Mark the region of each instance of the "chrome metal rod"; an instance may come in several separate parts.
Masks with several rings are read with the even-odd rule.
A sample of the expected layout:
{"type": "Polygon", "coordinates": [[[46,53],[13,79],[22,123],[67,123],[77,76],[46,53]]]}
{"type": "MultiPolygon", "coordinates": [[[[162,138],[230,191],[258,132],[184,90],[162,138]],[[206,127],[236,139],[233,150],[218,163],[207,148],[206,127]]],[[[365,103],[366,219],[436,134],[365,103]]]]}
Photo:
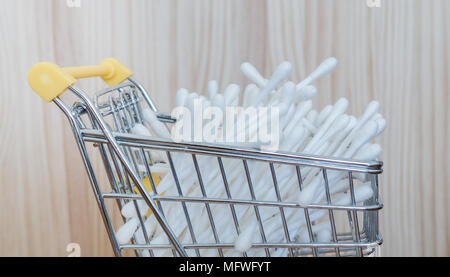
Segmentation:
{"type": "Polygon", "coordinates": [[[137,187],[147,204],[155,215],[155,217],[168,237],[170,241],[174,246],[177,252],[182,256],[187,256],[185,251],[166,221],[163,217],[153,201],[154,200],[147,190],[146,190],[139,177],[134,171],[130,163],[126,158],[126,157],[116,140],[113,134],[109,131],[107,126],[102,117],[89,98],[84,92],[72,86],[68,88],[76,95],[85,103],[88,110],[97,122],[101,130],[126,170],[129,174],[132,180],[137,187]]]}
{"type": "Polygon", "coordinates": [[[104,198],[99,188],[97,180],[94,174],[93,175],[94,171],[91,163],[88,158],[88,154],[87,150],[83,141],[75,120],[69,108],[65,105],[63,101],[56,97],[53,101],[63,112],[67,117],[71,126],[80,152],[90,180],[95,196],[98,205],[104,222],[107,227],[108,236],[112,244],[115,255],[121,257],[121,253],[119,245],[113,232],[113,227],[110,219],[108,215],[106,206],[104,202],[104,198]]]}
{"type": "MultiPolygon", "coordinates": [[[[152,137],[144,137],[133,135],[113,132],[113,135],[119,144],[134,147],[143,147],[162,151],[181,152],[185,153],[206,155],[218,157],[234,158],[270,162],[281,164],[289,164],[337,170],[376,174],[382,173],[382,162],[363,162],[350,160],[329,158],[317,156],[305,155],[301,155],[292,153],[268,152],[243,148],[232,148],[228,146],[213,144],[183,143],[152,137]]],[[[92,142],[109,142],[101,131],[91,130],[81,130],[84,140],[92,142]]]]}
{"type": "MultiPolygon", "coordinates": [[[[232,204],[237,205],[251,205],[255,206],[278,207],[290,208],[309,209],[317,209],[338,210],[349,211],[347,210],[366,211],[374,211],[382,209],[383,205],[381,204],[365,206],[351,206],[345,205],[345,206],[322,204],[303,204],[292,202],[265,201],[259,200],[232,199],[218,198],[185,197],[173,196],[168,196],[154,195],[152,199],[159,201],[185,202],[198,203],[205,203],[224,204],[228,205],[232,204]]],[[[107,198],[137,199],[143,199],[143,197],[139,195],[135,194],[130,194],[116,193],[112,192],[110,193],[104,193],[102,197],[107,198]]]]}

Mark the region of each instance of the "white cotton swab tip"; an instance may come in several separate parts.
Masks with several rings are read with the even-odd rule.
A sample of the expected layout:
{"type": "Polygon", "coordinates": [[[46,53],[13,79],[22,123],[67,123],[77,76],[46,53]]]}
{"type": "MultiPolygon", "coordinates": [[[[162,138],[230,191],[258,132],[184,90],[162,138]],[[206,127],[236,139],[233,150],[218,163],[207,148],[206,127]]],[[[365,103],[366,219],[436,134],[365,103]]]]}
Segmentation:
{"type": "Polygon", "coordinates": [[[255,226],[253,223],[252,225],[245,229],[238,237],[235,243],[235,250],[236,250],[242,253],[247,251],[251,248],[252,244],[252,237],[254,236],[255,226]]]}
{"type": "MultiPolygon", "coordinates": [[[[368,200],[373,197],[374,193],[370,183],[361,186],[355,189],[354,193],[355,197],[355,201],[356,203],[360,203],[368,200]]],[[[351,195],[347,193],[332,203],[338,205],[350,205],[352,201],[351,200],[351,195]]]]}
{"type": "MultiPolygon", "coordinates": [[[[130,201],[122,207],[121,213],[125,218],[129,218],[136,217],[138,216],[136,211],[136,207],[135,206],[134,201],[130,201]]],[[[137,206],[141,215],[145,215],[147,212],[149,208],[144,200],[139,200],[135,202],[137,206]]]]}
{"type": "Polygon", "coordinates": [[[151,135],[150,131],[143,125],[141,124],[134,124],[136,125],[132,128],[131,132],[136,135],[143,136],[151,136],[151,135]]]}
{"type": "Polygon", "coordinates": [[[306,86],[299,89],[297,89],[297,95],[295,99],[296,102],[300,102],[309,100],[316,96],[317,94],[317,88],[314,86],[308,85],[310,86],[306,86]]]}
{"type": "Polygon", "coordinates": [[[377,131],[377,135],[381,134],[386,128],[387,124],[386,120],[384,118],[380,118],[376,120],[378,127],[377,131]]]}
{"type": "Polygon", "coordinates": [[[331,57],[323,61],[319,66],[319,67],[314,70],[307,78],[297,85],[297,89],[299,89],[313,82],[317,79],[322,77],[331,72],[335,69],[338,64],[337,58],[331,57]]]}
{"type": "Polygon", "coordinates": [[[380,145],[376,144],[368,144],[363,147],[357,152],[353,158],[356,160],[367,161],[371,161],[376,159],[381,155],[382,151],[382,149],[380,145]]]}
{"type": "Polygon", "coordinates": [[[181,88],[177,91],[175,101],[175,106],[178,107],[184,106],[186,103],[187,98],[189,94],[189,92],[188,90],[184,88],[181,88]]]}
{"type": "Polygon", "coordinates": [[[116,233],[116,237],[119,244],[124,244],[130,241],[130,240],[137,228],[139,224],[139,220],[137,218],[133,218],[129,220],[126,223],[120,227],[116,233]]]}
{"type": "Polygon", "coordinates": [[[322,228],[317,234],[317,241],[322,243],[326,243],[331,241],[332,240],[332,236],[331,229],[329,228],[322,228]]]}
{"type": "Polygon", "coordinates": [[[260,87],[265,87],[266,83],[267,85],[268,80],[263,77],[253,65],[247,62],[246,62],[241,65],[241,72],[250,80],[256,84],[260,87]]]}
{"type": "Polygon", "coordinates": [[[292,64],[288,62],[283,62],[277,67],[272,76],[264,88],[258,96],[258,97],[255,102],[255,106],[257,106],[266,99],[267,95],[273,90],[283,81],[292,74],[292,64]]]}

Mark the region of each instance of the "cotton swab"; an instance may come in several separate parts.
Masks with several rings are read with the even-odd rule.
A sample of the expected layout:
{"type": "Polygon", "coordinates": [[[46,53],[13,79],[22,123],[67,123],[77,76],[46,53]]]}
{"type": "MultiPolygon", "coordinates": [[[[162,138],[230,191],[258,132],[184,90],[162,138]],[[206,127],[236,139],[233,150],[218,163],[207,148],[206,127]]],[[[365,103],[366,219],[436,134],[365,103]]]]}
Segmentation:
{"type": "Polygon", "coordinates": [[[290,82],[286,82],[282,89],[281,94],[281,102],[287,105],[289,105],[293,103],[293,99],[294,99],[296,95],[296,91],[295,84],[296,83],[288,81],[290,82]]]}
{"type": "Polygon", "coordinates": [[[258,87],[254,84],[249,84],[245,89],[244,93],[242,106],[245,108],[249,107],[251,102],[258,90],[258,87]]]}
{"type": "Polygon", "coordinates": [[[318,125],[321,125],[326,119],[330,114],[333,108],[333,106],[331,105],[327,105],[319,114],[318,121],[318,125]]]}
{"type": "Polygon", "coordinates": [[[375,160],[381,155],[382,151],[382,149],[380,145],[376,144],[367,144],[362,147],[361,148],[353,157],[355,160],[368,161],[375,160]]]}
{"type": "Polygon", "coordinates": [[[310,153],[310,151],[320,139],[323,135],[328,129],[337,117],[343,113],[344,113],[347,108],[349,103],[347,102],[349,101],[344,98],[342,98],[338,100],[333,108],[331,113],[324,124],[323,124],[314,136],[310,142],[304,150],[306,153],[310,153]]]}
{"type": "MultiPolygon", "coordinates": [[[[138,217],[136,210],[135,204],[134,201],[130,201],[122,207],[121,214],[126,218],[138,217]]],[[[144,214],[146,214],[149,208],[144,200],[139,200],[135,202],[141,215],[144,214]]]]}
{"type": "Polygon", "coordinates": [[[240,88],[238,85],[234,84],[230,84],[226,89],[224,92],[225,102],[226,106],[237,106],[239,100],[239,96],[240,88]]]}
{"type": "Polygon", "coordinates": [[[149,109],[145,109],[141,111],[145,121],[159,137],[163,138],[170,139],[171,136],[166,126],[157,118],[155,113],[149,109]]]}
{"type": "MultiPolygon", "coordinates": [[[[367,122],[371,117],[378,113],[379,109],[379,103],[376,101],[372,101],[367,107],[362,117],[358,119],[356,126],[353,129],[338,149],[335,154],[336,156],[340,156],[345,150],[348,146],[350,142],[354,137],[354,136],[367,122]]],[[[378,131],[378,126],[377,129],[378,131]]]]}
{"type": "Polygon", "coordinates": [[[132,128],[131,132],[136,135],[143,136],[152,136],[150,132],[144,125],[138,123],[132,128]]]}
{"type": "Polygon", "coordinates": [[[310,75],[297,85],[297,89],[301,89],[301,88],[310,84],[316,80],[316,79],[320,78],[329,73],[333,71],[336,67],[338,63],[337,59],[336,59],[332,57],[323,61],[316,70],[313,71],[310,75]]]}
{"type": "Polygon", "coordinates": [[[387,125],[387,123],[385,119],[383,118],[378,118],[380,119],[376,119],[376,122],[378,126],[376,134],[377,136],[382,133],[385,129],[387,125]]]}
{"type": "Polygon", "coordinates": [[[241,72],[249,79],[255,83],[260,87],[262,88],[265,87],[268,81],[268,80],[261,76],[261,75],[258,71],[254,66],[247,62],[241,65],[241,72]]]}
{"type": "Polygon", "coordinates": [[[359,134],[346,148],[348,148],[346,152],[343,155],[344,158],[351,158],[358,150],[362,146],[367,143],[376,136],[378,128],[378,126],[376,122],[370,121],[364,127],[359,134]]]}
{"type": "Polygon", "coordinates": [[[242,253],[247,251],[251,248],[252,244],[252,239],[254,235],[256,227],[255,224],[252,224],[248,227],[240,234],[235,243],[235,249],[240,252],[242,253]]]}
{"type": "Polygon", "coordinates": [[[309,100],[298,105],[297,108],[295,115],[293,116],[291,121],[289,122],[285,128],[284,132],[288,135],[291,131],[292,133],[293,128],[298,127],[299,122],[303,117],[307,115],[312,108],[312,102],[313,101],[309,100]]]}
{"type": "Polygon", "coordinates": [[[331,241],[332,239],[332,237],[331,228],[324,228],[317,232],[317,242],[326,243],[331,241]]]}
{"type": "MultiPolygon", "coordinates": [[[[371,185],[367,184],[368,185],[363,185],[355,189],[354,193],[355,199],[355,203],[360,203],[368,200],[373,197],[373,193],[374,193],[372,188],[371,185]]],[[[351,205],[352,201],[351,196],[348,192],[347,194],[343,195],[333,202],[334,205],[351,205]]]]}
{"type": "Polygon", "coordinates": [[[272,76],[261,91],[256,100],[254,104],[254,106],[259,106],[262,102],[267,97],[269,93],[273,90],[292,73],[292,67],[291,63],[287,62],[283,62],[277,67],[272,76]]]}
{"type": "Polygon", "coordinates": [[[128,243],[135,232],[138,227],[139,223],[139,221],[137,218],[133,217],[120,227],[116,233],[116,236],[118,243],[123,244],[128,243]]]}
{"type": "MultiPolygon", "coordinates": [[[[155,216],[151,216],[147,218],[147,219],[144,223],[145,230],[146,232],[147,238],[151,239],[156,229],[158,223],[154,217],[155,216]]],[[[136,229],[135,238],[137,243],[142,244],[146,244],[147,242],[145,238],[144,232],[144,228],[141,227],[143,226],[139,226],[137,230],[136,229]]],[[[150,255],[148,251],[143,251],[143,253],[142,253],[144,257],[149,257],[150,255]]]]}
{"type": "MultiPolygon", "coordinates": [[[[135,135],[147,137],[153,136],[152,135],[150,132],[144,125],[138,123],[131,129],[131,133],[135,135]]],[[[151,156],[153,161],[163,161],[165,160],[160,154],[158,151],[150,150],[151,156]]],[[[138,168],[141,167],[141,164],[137,164],[138,168]]],[[[141,171],[145,171],[145,167],[144,165],[144,170],[141,171]]]]}
{"type": "Polygon", "coordinates": [[[322,137],[320,137],[320,138],[316,144],[311,147],[313,148],[309,151],[312,153],[317,154],[317,152],[320,147],[320,146],[329,141],[332,141],[335,136],[344,128],[346,127],[350,119],[348,118],[350,117],[345,114],[340,114],[335,120],[329,128],[330,129],[326,130],[322,137]]]}
{"type": "Polygon", "coordinates": [[[180,107],[185,105],[187,98],[189,94],[189,91],[187,89],[181,88],[177,91],[175,101],[175,107],[180,107]]]}
{"type": "Polygon", "coordinates": [[[218,90],[219,90],[217,81],[213,80],[208,82],[208,96],[211,101],[213,99],[216,94],[217,96],[218,90]]]}
{"type": "MultiPolygon", "coordinates": [[[[254,83],[248,85],[243,92],[242,107],[263,106],[278,108],[280,112],[280,151],[297,152],[365,160],[377,159],[381,153],[381,146],[369,142],[386,128],[386,120],[378,113],[379,107],[377,102],[370,103],[361,117],[357,119],[344,113],[348,105],[348,100],[342,99],[332,106],[328,105],[319,112],[313,110],[311,100],[317,93],[317,88],[310,84],[330,72],[337,66],[337,59],[331,58],[326,60],[304,80],[298,84],[287,82],[279,88],[280,84],[287,79],[292,72],[292,65],[287,62],[280,64],[269,79],[264,78],[255,67],[248,63],[241,64],[241,72],[254,83]]],[[[221,238],[225,241],[235,240],[235,252],[248,252],[249,256],[265,255],[263,249],[250,249],[252,245],[259,237],[255,222],[251,220],[254,210],[249,206],[236,206],[238,219],[242,232],[237,238],[230,214],[224,214],[219,205],[211,207],[211,211],[221,238]]],[[[324,197],[323,177],[317,169],[306,168],[302,171],[303,179],[303,190],[299,192],[294,168],[288,166],[275,164],[283,201],[296,201],[300,198],[300,203],[320,202],[324,197]]],[[[228,107],[239,105],[240,87],[234,84],[227,86],[223,94],[219,93],[217,80],[208,82],[207,97],[181,89],[177,93],[175,106],[186,107],[195,115],[196,102],[202,107],[219,107],[223,112],[228,107]]],[[[266,164],[263,165],[249,161],[248,164],[256,195],[256,199],[263,201],[276,201],[271,176],[266,164]]],[[[211,166],[213,158],[198,156],[198,162],[202,172],[204,185],[209,197],[216,198],[228,197],[223,187],[221,174],[211,166]]],[[[227,176],[229,188],[234,198],[248,199],[247,179],[242,169],[242,165],[231,159],[224,159],[223,163],[227,176]]],[[[186,197],[201,197],[196,173],[192,166],[188,166],[184,161],[189,155],[180,154],[175,162],[181,188],[186,197]]],[[[348,175],[330,172],[328,176],[330,192],[333,197],[333,205],[351,205],[351,200],[348,193],[348,175]]],[[[188,207],[190,214],[196,214],[195,218],[191,218],[198,242],[215,242],[209,226],[208,214],[204,206],[188,207]]],[[[183,243],[191,243],[188,229],[184,221],[180,219],[182,212],[176,203],[167,202],[165,206],[165,214],[174,232],[183,243]]],[[[279,212],[266,210],[261,208],[260,215],[266,230],[268,242],[283,240],[284,236],[279,220],[279,212]]],[[[128,220],[123,230],[119,229],[122,242],[130,238],[129,233],[136,232],[136,239],[145,243],[142,230],[134,228],[134,220],[137,216],[134,203],[130,202],[122,208],[122,213],[128,220]]],[[[309,234],[305,235],[305,216],[288,208],[285,212],[292,237],[303,236],[305,241],[309,243],[309,234]]],[[[166,126],[158,123],[155,113],[145,112],[144,119],[158,137],[169,138],[166,126]]],[[[313,225],[313,232],[319,242],[331,242],[331,232],[328,221],[320,225],[313,225]]],[[[170,170],[157,187],[169,195],[177,195],[170,170]]],[[[374,196],[369,182],[355,188],[356,203],[374,196]]],[[[152,244],[167,243],[164,233],[160,229],[147,231],[152,244]]],[[[326,210],[312,210],[310,216],[312,221],[319,220],[327,214],[326,210]]],[[[137,201],[139,211],[144,214],[148,208],[145,202],[137,201]]],[[[257,126],[253,131],[260,127],[257,122],[251,122],[244,127],[244,131],[257,126]]],[[[201,250],[202,254],[217,255],[217,250],[201,250]]],[[[286,249],[273,251],[274,256],[287,254],[286,249]]],[[[169,249],[165,251],[155,251],[156,256],[171,254],[169,249]]],[[[145,133],[144,126],[138,126],[136,133],[145,133]]],[[[225,256],[233,254],[232,250],[224,250],[225,256]]],[[[356,179],[365,180],[356,174],[356,179]]]]}
{"type": "Polygon", "coordinates": [[[219,107],[223,112],[225,111],[226,107],[226,103],[224,95],[220,94],[216,94],[218,95],[215,95],[212,101],[213,106],[219,107]]]}
{"type": "Polygon", "coordinates": [[[311,99],[315,96],[317,95],[317,88],[314,86],[309,85],[301,88],[297,90],[297,95],[295,98],[295,102],[299,102],[306,101],[311,99]]]}
{"type": "Polygon", "coordinates": [[[302,122],[306,129],[307,129],[313,134],[317,133],[318,130],[317,130],[316,126],[307,119],[303,117],[302,122]]]}

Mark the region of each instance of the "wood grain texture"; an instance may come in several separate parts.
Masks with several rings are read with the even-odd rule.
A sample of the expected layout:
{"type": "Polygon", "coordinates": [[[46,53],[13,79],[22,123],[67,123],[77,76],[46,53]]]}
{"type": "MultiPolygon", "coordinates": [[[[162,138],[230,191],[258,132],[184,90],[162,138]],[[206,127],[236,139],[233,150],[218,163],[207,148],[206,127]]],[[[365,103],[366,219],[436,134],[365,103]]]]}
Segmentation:
{"type": "MultiPolygon", "coordinates": [[[[209,79],[218,79],[222,87],[231,82],[243,85],[248,82],[238,71],[241,62],[250,61],[267,75],[282,61],[289,60],[294,64],[293,80],[301,80],[327,56],[336,56],[341,63],[336,72],[318,82],[319,94],[314,104],[319,108],[342,97],[350,99],[350,112],[360,114],[368,102],[375,99],[381,102],[383,116],[388,120],[388,128],[378,141],[383,147],[384,172],[380,180],[384,205],[380,222],[385,242],[381,254],[388,256],[450,256],[450,192],[449,185],[450,141],[449,92],[450,2],[445,0],[408,0],[382,1],[381,8],[368,8],[365,0],[334,1],[330,0],[235,0],[219,1],[81,0],[81,8],[68,8],[64,0],[3,0],[0,12],[0,111],[0,256],[64,256],[69,242],[80,242],[83,256],[109,256],[112,251],[84,168],[70,128],[62,113],[53,105],[44,103],[29,89],[26,78],[28,70],[38,61],[52,61],[64,66],[95,64],[107,57],[116,57],[133,69],[138,79],[148,88],[161,110],[170,111],[177,88],[186,87],[193,91],[204,92],[209,79]]],[[[99,80],[85,80],[79,85],[92,93],[104,86],[99,80]]]]}

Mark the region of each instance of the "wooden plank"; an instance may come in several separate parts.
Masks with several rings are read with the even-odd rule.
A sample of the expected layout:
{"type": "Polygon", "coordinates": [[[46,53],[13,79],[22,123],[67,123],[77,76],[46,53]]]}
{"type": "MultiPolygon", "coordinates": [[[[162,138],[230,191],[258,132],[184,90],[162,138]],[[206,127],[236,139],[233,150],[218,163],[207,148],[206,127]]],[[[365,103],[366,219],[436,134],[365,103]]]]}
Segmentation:
{"type": "MultiPolygon", "coordinates": [[[[204,92],[209,79],[219,80],[222,90],[231,82],[244,85],[248,82],[238,71],[241,61],[251,61],[267,75],[282,61],[289,60],[294,64],[293,79],[299,81],[328,56],[336,56],[341,63],[337,71],[317,83],[319,93],[314,105],[319,108],[342,97],[350,99],[350,112],[360,114],[369,100],[378,99],[389,127],[378,141],[384,148],[385,171],[380,180],[385,207],[382,213],[381,224],[385,243],[382,249],[382,255],[450,256],[449,159],[450,155],[449,80],[450,12],[450,2],[443,0],[410,0],[382,1],[381,8],[368,8],[364,0],[335,1],[331,0],[287,0],[211,1],[201,0],[181,1],[113,0],[81,1],[81,8],[69,8],[64,1],[51,0],[31,1],[4,0],[0,12],[0,95],[0,134],[0,181],[0,256],[64,256],[66,245],[71,242],[80,242],[83,256],[99,256],[113,254],[84,168],[70,128],[62,114],[54,105],[44,103],[29,89],[26,78],[28,71],[35,62],[53,61],[64,66],[94,64],[106,57],[117,57],[134,70],[138,79],[148,88],[161,110],[170,111],[176,90],[183,86],[193,91],[204,92]]],[[[99,80],[82,80],[79,85],[92,93],[104,86],[99,80]]],[[[95,166],[101,169],[100,159],[95,157],[95,166]]],[[[114,222],[119,221],[119,213],[114,211],[114,222]]],[[[64,97],[70,103],[74,98],[64,97]]]]}

